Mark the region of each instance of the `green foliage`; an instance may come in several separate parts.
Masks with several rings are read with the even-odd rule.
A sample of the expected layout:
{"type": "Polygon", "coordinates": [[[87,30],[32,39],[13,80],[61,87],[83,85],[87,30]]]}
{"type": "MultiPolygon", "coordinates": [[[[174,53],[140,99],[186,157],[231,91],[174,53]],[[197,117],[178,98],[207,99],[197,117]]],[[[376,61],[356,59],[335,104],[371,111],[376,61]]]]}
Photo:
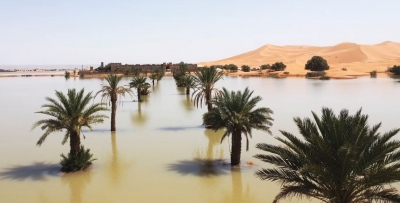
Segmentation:
{"type": "Polygon", "coordinates": [[[108,64],[102,68],[103,67],[99,67],[95,69],[96,71],[103,72],[107,72],[111,71],[111,64],[110,63],[108,64]]]}
{"type": "Polygon", "coordinates": [[[326,73],[323,71],[311,71],[313,72],[309,72],[306,74],[306,78],[316,77],[320,77],[325,76],[326,73]]]}
{"type": "Polygon", "coordinates": [[[102,102],[107,101],[111,104],[111,111],[112,109],[111,116],[111,131],[115,131],[116,129],[116,125],[115,120],[117,105],[116,103],[118,99],[118,97],[125,97],[125,93],[126,94],[132,95],[132,90],[123,86],[119,86],[119,85],[120,80],[121,82],[122,76],[118,76],[114,74],[109,74],[104,79],[106,80],[107,84],[102,84],[101,86],[101,90],[100,90],[96,93],[95,97],[99,94],[101,94],[101,100],[102,102]]]}
{"type": "Polygon", "coordinates": [[[129,84],[130,86],[130,88],[136,88],[137,90],[138,102],[142,102],[141,95],[147,95],[150,91],[147,90],[152,86],[148,83],[147,84],[146,79],[148,78],[140,76],[135,76],[131,81],[129,84]]]}
{"type": "Polygon", "coordinates": [[[250,70],[250,66],[246,65],[242,65],[241,68],[242,71],[245,72],[249,72],[250,70]]]}
{"type": "Polygon", "coordinates": [[[330,80],[330,77],[328,76],[322,76],[318,79],[323,80],[330,80]]]}
{"type": "Polygon", "coordinates": [[[141,71],[141,69],[137,67],[132,67],[132,71],[134,76],[139,76],[141,71]]]}
{"type": "Polygon", "coordinates": [[[66,71],[65,72],[65,77],[66,79],[70,78],[70,72],[66,71]]]}
{"type": "Polygon", "coordinates": [[[307,70],[316,71],[322,71],[330,69],[329,68],[329,64],[328,66],[327,61],[320,56],[314,56],[309,60],[308,60],[305,66],[306,71],[307,70]]]}
{"type": "Polygon", "coordinates": [[[33,129],[39,126],[45,131],[37,143],[39,147],[45,140],[49,134],[65,130],[67,131],[63,141],[63,145],[74,131],[80,132],[82,127],[92,128],[91,124],[102,123],[107,116],[97,113],[108,109],[102,107],[101,103],[93,103],[92,98],[93,100],[92,91],[85,95],[84,89],[82,89],[78,92],[74,89],[68,89],[67,95],[65,95],[61,92],[55,90],[57,99],[55,99],[48,97],[45,98],[48,103],[41,106],[46,110],[35,112],[46,115],[51,116],[51,118],[39,120],[33,125],[33,129]]]}
{"type": "Polygon", "coordinates": [[[61,171],[64,172],[73,172],[86,169],[86,168],[90,166],[95,159],[93,158],[93,154],[90,153],[90,149],[85,150],[83,146],[81,146],[77,153],[72,155],[68,153],[68,157],[63,154],[61,154],[62,159],[60,162],[61,167],[62,165],[61,171]]]}
{"type": "Polygon", "coordinates": [[[270,133],[269,129],[272,124],[271,122],[273,119],[269,116],[273,112],[268,108],[255,108],[257,103],[261,101],[261,97],[257,96],[252,98],[253,91],[250,91],[247,87],[243,92],[239,91],[235,92],[233,91],[229,92],[227,89],[223,88],[221,95],[213,99],[212,104],[216,107],[203,115],[203,124],[207,127],[212,129],[215,131],[222,129],[226,129],[221,141],[222,142],[226,136],[232,135],[231,165],[237,165],[240,163],[241,143],[241,138],[242,134],[246,137],[246,148],[248,151],[249,145],[248,139],[252,137],[252,129],[262,130],[270,133]]]}
{"type": "Polygon", "coordinates": [[[271,69],[271,65],[269,64],[265,64],[260,66],[262,70],[264,70],[271,69]]]}
{"type": "Polygon", "coordinates": [[[173,73],[173,77],[175,80],[177,87],[183,87],[184,85],[182,81],[182,79],[186,74],[188,72],[188,68],[186,63],[182,62],[180,62],[178,69],[175,69],[171,72],[173,73]]]}
{"type": "Polygon", "coordinates": [[[190,94],[190,89],[195,89],[196,87],[196,83],[194,78],[195,77],[189,74],[186,74],[182,79],[183,84],[186,89],[186,94],[190,94]]]}
{"type": "Polygon", "coordinates": [[[84,78],[85,74],[83,72],[79,72],[79,74],[80,78],[84,78]]]}
{"type": "Polygon", "coordinates": [[[229,71],[234,72],[238,71],[238,66],[237,66],[234,64],[226,64],[228,65],[224,65],[224,69],[227,70],[231,70],[229,71]]]}
{"type": "Polygon", "coordinates": [[[395,65],[391,68],[387,68],[389,69],[387,70],[395,75],[400,75],[400,66],[395,65]]]}
{"type": "Polygon", "coordinates": [[[381,123],[370,127],[368,123],[368,115],[363,115],[359,109],[353,116],[345,109],[341,110],[339,115],[335,115],[331,109],[323,108],[321,117],[312,111],[313,119],[295,117],[294,121],[299,129],[299,136],[281,130],[283,137],[275,137],[281,143],[277,145],[262,143],[258,143],[255,147],[269,154],[258,154],[254,157],[273,165],[268,168],[257,170],[256,175],[262,180],[270,180],[281,184],[281,191],[275,198],[274,203],[286,198],[297,197],[315,198],[323,202],[337,203],[366,202],[400,202],[400,196],[392,185],[400,181],[400,141],[392,140],[400,129],[395,129],[383,134],[378,133],[381,123]]]}
{"type": "Polygon", "coordinates": [[[277,62],[273,64],[270,69],[276,71],[283,71],[286,67],[287,66],[283,63],[281,62],[277,62]]]}
{"type": "Polygon", "coordinates": [[[210,111],[212,107],[211,103],[212,95],[213,93],[218,95],[221,92],[216,88],[214,88],[215,83],[220,80],[223,76],[223,72],[219,72],[214,68],[203,68],[196,72],[194,76],[195,90],[192,94],[193,97],[194,95],[194,102],[197,107],[202,105],[203,103],[207,105],[208,107],[208,111],[210,111]]]}
{"type": "Polygon", "coordinates": [[[378,71],[374,70],[370,72],[370,77],[372,78],[376,78],[377,76],[377,72],[378,71]]]}

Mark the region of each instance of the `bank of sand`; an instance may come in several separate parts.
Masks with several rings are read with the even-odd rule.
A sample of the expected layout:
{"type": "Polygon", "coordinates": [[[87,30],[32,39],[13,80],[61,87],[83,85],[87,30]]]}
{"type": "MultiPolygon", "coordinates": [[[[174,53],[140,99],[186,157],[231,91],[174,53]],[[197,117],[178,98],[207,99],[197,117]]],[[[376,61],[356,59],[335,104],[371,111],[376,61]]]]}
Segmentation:
{"type": "MultiPolygon", "coordinates": [[[[330,68],[326,73],[332,78],[353,78],[363,76],[369,76],[369,72],[375,70],[379,73],[384,73],[388,67],[395,65],[400,65],[400,43],[392,42],[385,42],[373,45],[361,45],[347,42],[338,44],[334,46],[319,47],[315,46],[284,46],[266,45],[254,50],[235,56],[221,60],[206,62],[200,62],[199,64],[204,66],[217,65],[234,64],[238,66],[247,65],[251,67],[258,67],[264,64],[272,64],[276,62],[283,62],[287,66],[285,70],[291,76],[304,76],[308,71],[304,69],[306,62],[314,56],[320,56],[327,60],[330,68]]],[[[253,71],[246,73],[242,72],[228,73],[233,76],[238,75],[265,75],[266,71],[253,71]]],[[[387,74],[378,74],[378,76],[384,76],[387,74]]],[[[278,72],[278,74],[283,74],[283,72],[278,72]]]]}

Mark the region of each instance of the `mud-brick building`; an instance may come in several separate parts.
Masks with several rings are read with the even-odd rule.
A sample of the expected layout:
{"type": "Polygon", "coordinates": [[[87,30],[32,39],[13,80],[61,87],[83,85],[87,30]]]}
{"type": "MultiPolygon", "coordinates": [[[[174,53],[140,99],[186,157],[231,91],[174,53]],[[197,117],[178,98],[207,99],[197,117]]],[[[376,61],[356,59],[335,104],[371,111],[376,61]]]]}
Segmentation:
{"type": "MultiPolygon", "coordinates": [[[[131,71],[135,68],[139,69],[142,72],[153,72],[155,69],[160,68],[167,72],[173,71],[175,69],[179,68],[179,64],[166,63],[160,64],[127,64],[123,65],[120,63],[110,63],[111,72],[126,72],[131,71]]],[[[186,64],[189,70],[192,71],[196,71],[197,69],[197,64],[186,64]]]]}

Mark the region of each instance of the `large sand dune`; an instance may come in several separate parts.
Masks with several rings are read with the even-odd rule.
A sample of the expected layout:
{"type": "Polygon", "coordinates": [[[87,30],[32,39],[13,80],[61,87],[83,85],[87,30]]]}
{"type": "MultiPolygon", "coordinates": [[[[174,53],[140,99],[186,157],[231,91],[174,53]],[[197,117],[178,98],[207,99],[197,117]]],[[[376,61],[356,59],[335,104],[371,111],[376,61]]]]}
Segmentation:
{"type": "Polygon", "coordinates": [[[209,66],[215,65],[235,64],[239,66],[243,65],[258,66],[265,64],[272,64],[276,62],[284,62],[287,66],[286,71],[294,75],[298,74],[303,75],[307,72],[304,68],[308,60],[313,56],[321,56],[328,61],[331,70],[327,71],[328,75],[335,77],[348,76],[355,76],[368,75],[370,71],[375,70],[379,72],[384,72],[389,66],[400,65],[400,43],[392,42],[385,42],[373,45],[363,45],[347,42],[331,46],[322,47],[312,46],[284,46],[266,45],[249,52],[221,60],[208,62],[202,62],[198,64],[209,66]],[[341,69],[346,67],[347,71],[341,69]]]}

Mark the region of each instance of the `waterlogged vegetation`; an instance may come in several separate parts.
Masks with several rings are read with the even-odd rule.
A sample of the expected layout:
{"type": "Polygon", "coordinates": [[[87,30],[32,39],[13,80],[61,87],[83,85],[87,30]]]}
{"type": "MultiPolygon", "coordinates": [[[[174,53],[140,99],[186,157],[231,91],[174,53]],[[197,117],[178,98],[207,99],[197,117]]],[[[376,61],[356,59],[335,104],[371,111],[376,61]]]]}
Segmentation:
{"type": "MultiPolygon", "coordinates": [[[[103,202],[131,200],[137,202],[159,202],[167,198],[175,202],[185,202],[190,200],[194,202],[271,202],[275,200],[282,202],[362,202],[380,200],[388,202],[398,202],[398,172],[397,165],[398,144],[397,130],[389,131],[396,126],[396,114],[389,110],[395,107],[396,94],[383,94],[382,88],[389,92],[399,91],[399,86],[389,78],[368,80],[322,82],[317,80],[304,80],[300,79],[278,80],[263,78],[241,78],[221,77],[215,81],[217,74],[210,74],[210,80],[198,80],[188,88],[195,91],[186,96],[187,86],[176,87],[172,78],[168,77],[160,83],[148,88],[152,90],[152,94],[140,97],[142,102],[133,102],[139,95],[117,97],[120,105],[115,114],[118,130],[110,132],[110,123],[93,122],[93,131],[79,128],[79,136],[84,138],[86,150],[81,144],[74,154],[63,155],[61,162],[63,171],[87,170],[62,176],[62,182],[72,194],[61,194],[65,189],[55,183],[59,179],[54,157],[64,149],[56,147],[57,140],[47,139],[47,143],[39,149],[31,148],[23,143],[18,144],[31,154],[30,159],[17,157],[15,161],[6,158],[0,168],[0,178],[4,180],[0,187],[5,193],[0,199],[10,203],[10,188],[21,187],[21,183],[14,180],[41,180],[30,184],[38,191],[47,187],[60,188],[54,196],[47,192],[27,194],[30,202],[57,201],[61,198],[84,202],[103,202]],[[358,112],[354,115],[342,111],[336,116],[334,112],[347,106],[354,112],[361,104],[364,112],[372,112],[372,123],[384,121],[385,128],[379,130],[380,124],[371,127],[367,125],[368,116],[358,112]],[[313,114],[315,123],[308,119],[302,120],[296,117],[297,130],[289,123],[292,116],[304,116],[311,110],[317,110],[326,105],[335,110],[324,109],[321,117],[313,114]],[[337,172],[344,175],[340,185],[346,185],[346,190],[335,189],[327,190],[329,184],[337,172]],[[204,92],[207,85],[219,93],[213,95],[209,101],[195,99],[199,92],[204,92]],[[376,110],[376,99],[385,96],[388,101],[385,106],[388,110],[384,112],[376,110]],[[109,198],[97,199],[93,191],[108,191],[109,198]],[[340,199],[331,195],[340,193],[353,195],[340,199]],[[208,108],[196,108],[195,104],[200,101],[208,108]],[[356,143],[354,135],[362,135],[361,141],[356,143]],[[340,171],[335,166],[349,164],[340,171]],[[351,193],[351,187],[364,188],[351,193]],[[42,162],[32,164],[31,157],[42,162]],[[317,201],[298,197],[315,197],[317,201]],[[365,91],[365,86],[372,81],[371,87],[365,91]],[[191,195],[172,195],[178,190],[182,194],[191,195]],[[174,181],[177,187],[167,187],[174,181]],[[274,176],[267,172],[278,170],[274,176]],[[284,157],[289,155],[285,152],[292,153],[291,159],[284,157]],[[373,98],[369,91],[377,92],[373,98]],[[389,132],[380,135],[378,130],[389,132]],[[245,143],[246,151],[240,150],[245,143]],[[259,181],[255,176],[255,172],[260,179],[266,181],[259,181]],[[378,149],[383,153],[372,153],[378,149]],[[285,138],[281,138],[279,128],[285,138]],[[319,173],[329,173],[330,177],[319,173]],[[331,98],[343,98],[338,101],[331,98]],[[312,153],[303,153],[309,149],[312,153]],[[160,195],[154,196],[154,190],[160,195]],[[211,86],[207,81],[214,81],[211,86]],[[46,153],[45,157],[37,155],[46,153]],[[298,132],[292,135],[287,132],[298,132]],[[331,144],[336,140],[338,145],[331,144]],[[305,186],[312,188],[307,191],[305,186]],[[273,182],[285,183],[280,185],[273,182]],[[254,154],[258,159],[253,159],[254,154]]],[[[38,82],[30,81],[36,88],[43,83],[54,84],[61,95],[65,88],[84,88],[105,96],[101,98],[90,98],[89,104],[100,106],[102,121],[107,121],[105,107],[101,101],[111,102],[111,95],[104,88],[113,86],[105,79],[86,79],[74,78],[60,82],[56,77],[38,82]]],[[[23,133],[17,130],[8,130],[10,136],[0,138],[2,142],[18,146],[14,139],[20,139],[23,133]]],[[[44,89],[35,89],[41,98],[30,101],[35,109],[43,103],[43,98],[53,93],[44,89]]],[[[42,123],[51,115],[41,113],[34,117],[27,117],[19,125],[39,119],[42,123]]],[[[120,78],[108,75],[118,80],[116,87],[130,86],[131,77],[120,78]]],[[[73,117],[77,123],[87,124],[95,120],[73,117]]],[[[61,134],[68,132],[67,128],[54,128],[53,134],[61,134]]],[[[193,75],[185,74],[193,79],[208,75],[200,71],[193,75]]],[[[9,114],[9,109],[2,108],[3,114],[9,114]]],[[[18,92],[19,85],[15,85],[12,92],[18,92]]],[[[29,112],[24,106],[16,114],[20,111],[29,112]]],[[[62,120],[68,116],[55,116],[62,120]]],[[[6,146],[1,152],[12,149],[6,146]]],[[[35,129],[31,134],[37,134],[39,129],[35,129]]],[[[11,124],[7,124],[5,130],[10,129],[11,124]]],[[[11,103],[5,100],[6,107],[11,103]]],[[[51,114],[56,115],[58,110],[51,114]]]]}

